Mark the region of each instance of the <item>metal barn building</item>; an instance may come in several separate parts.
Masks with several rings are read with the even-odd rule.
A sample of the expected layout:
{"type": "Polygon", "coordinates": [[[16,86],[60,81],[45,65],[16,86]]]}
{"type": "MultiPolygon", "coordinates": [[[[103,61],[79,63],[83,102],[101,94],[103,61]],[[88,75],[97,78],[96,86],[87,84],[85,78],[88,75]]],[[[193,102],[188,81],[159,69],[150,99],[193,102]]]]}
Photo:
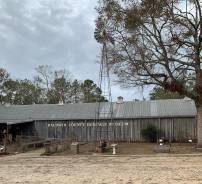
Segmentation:
{"type": "MultiPolygon", "coordinates": [[[[136,101],[119,103],[113,102],[113,121],[111,122],[110,117],[105,116],[101,116],[99,124],[95,123],[95,115],[96,103],[61,104],[21,105],[14,105],[0,106],[0,132],[7,127],[9,127],[9,132],[14,136],[18,134],[25,135],[36,135],[40,138],[46,138],[75,139],[79,141],[88,141],[104,139],[122,141],[142,141],[141,130],[151,124],[156,126],[162,131],[160,136],[171,141],[176,141],[184,139],[196,139],[197,135],[196,110],[195,103],[191,100],[187,98],[183,99],[167,100],[145,101],[136,101]]],[[[101,109],[106,109],[109,105],[109,103],[101,103],[101,109]]]]}

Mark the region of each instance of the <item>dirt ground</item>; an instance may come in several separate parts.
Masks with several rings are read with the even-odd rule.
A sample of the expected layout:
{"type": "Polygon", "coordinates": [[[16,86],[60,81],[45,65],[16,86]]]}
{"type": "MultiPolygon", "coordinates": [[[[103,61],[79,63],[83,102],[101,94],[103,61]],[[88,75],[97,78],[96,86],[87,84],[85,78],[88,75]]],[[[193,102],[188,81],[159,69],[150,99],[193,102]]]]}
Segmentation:
{"type": "Polygon", "coordinates": [[[0,183],[5,184],[73,184],[148,184],[175,184],[202,184],[202,154],[183,155],[179,154],[165,154],[134,156],[81,156],[83,155],[75,156],[39,156],[44,150],[37,150],[30,152],[9,156],[0,157],[0,183]]]}

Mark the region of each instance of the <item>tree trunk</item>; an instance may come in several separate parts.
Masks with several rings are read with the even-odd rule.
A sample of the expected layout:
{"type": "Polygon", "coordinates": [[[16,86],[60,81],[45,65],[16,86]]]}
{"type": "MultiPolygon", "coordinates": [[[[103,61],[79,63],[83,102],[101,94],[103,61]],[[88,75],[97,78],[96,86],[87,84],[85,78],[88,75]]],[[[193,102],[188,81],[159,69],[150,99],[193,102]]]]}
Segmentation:
{"type": "Polygon", "coordinates": [[[197,145],[198,147],[202,147],[202,105],[200,105],[197,109],[197,140],[198,138],[197,145]]]}

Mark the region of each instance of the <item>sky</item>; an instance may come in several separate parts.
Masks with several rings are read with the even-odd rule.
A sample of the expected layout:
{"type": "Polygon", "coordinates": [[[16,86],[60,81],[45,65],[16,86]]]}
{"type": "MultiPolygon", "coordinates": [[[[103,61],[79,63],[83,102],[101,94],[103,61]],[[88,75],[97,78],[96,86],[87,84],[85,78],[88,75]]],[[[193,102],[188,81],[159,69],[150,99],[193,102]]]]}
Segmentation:
{"type": "MultiPolygon", "coordinates": [[[[100,45],[95,41],[94,36],[95,20],[97,15],[95,8],[97,4],[97,0],[15,0],[0,0],[0,67],[5,69],[10,73],[12,78],[21,79],[32,79],[36,73],[35,68],[40,65],[50,65],[54,70],[65,69],[72,74],[74,78],[81,80],[90,79],[98,83],[99,63],[100,45]]],[[[142,99],[143,97],[141,90],[131,89],[123,89],[118,85],[113,82],[114,76],[112,79],[112,96],[115,101],[117,96],[123,96],[125,100],[142,99]]]]}

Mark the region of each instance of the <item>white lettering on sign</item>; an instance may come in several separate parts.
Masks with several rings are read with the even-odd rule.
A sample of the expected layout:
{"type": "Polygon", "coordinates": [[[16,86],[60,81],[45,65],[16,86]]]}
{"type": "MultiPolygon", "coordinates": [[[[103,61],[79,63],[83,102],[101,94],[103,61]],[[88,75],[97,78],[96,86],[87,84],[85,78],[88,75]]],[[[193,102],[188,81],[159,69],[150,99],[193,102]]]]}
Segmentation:
{"type": "Polygon", "coordinates": [[[91,122],[93,123],[87,122],[88,123],[78,122],[71,122],[67,123],[48,123],[48,127],[94,127],[96,126],[101,127],[112,126],[110,127],[117,126],[115,127],[122,126],[128,126],[128,123],[126,122],[120,122],[110,123],[112,122],[108,123],[105,122],[101,123],[97,123],[91,122]]]}
{"type": "Polygon", "coordinates": [[[60,123],[48,123],[48,127],[66,127],[67,125],[68,124],[60,123]]]}

